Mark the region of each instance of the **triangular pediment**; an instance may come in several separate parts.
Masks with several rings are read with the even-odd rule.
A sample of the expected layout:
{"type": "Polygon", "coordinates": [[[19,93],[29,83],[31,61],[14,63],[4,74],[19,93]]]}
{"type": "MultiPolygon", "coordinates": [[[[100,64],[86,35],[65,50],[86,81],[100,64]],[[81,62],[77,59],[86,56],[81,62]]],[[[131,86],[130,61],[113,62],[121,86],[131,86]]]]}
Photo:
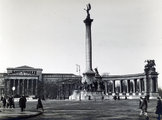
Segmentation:
{"type": "Polygon", "coordinates": [[[21,66],[14,68],[17,69],[36,69],[34,68],[29,66],[23,65],[25,66],[21,66]]]}

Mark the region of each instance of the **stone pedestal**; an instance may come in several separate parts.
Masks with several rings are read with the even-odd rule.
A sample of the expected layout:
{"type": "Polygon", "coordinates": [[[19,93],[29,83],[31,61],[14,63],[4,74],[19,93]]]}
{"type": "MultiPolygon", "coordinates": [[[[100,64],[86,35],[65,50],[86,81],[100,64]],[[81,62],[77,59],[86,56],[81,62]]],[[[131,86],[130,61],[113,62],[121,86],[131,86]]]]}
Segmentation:
{"type": "Polygon", "coordinates": [[[79,101],[84,100],[103,100],[104,98],[104,96],[102,92],[88,92],[85,90],[80,91],[76,90],[74,90],[73,93],[69,98],[69,100],[81,100],[79,101]]]}

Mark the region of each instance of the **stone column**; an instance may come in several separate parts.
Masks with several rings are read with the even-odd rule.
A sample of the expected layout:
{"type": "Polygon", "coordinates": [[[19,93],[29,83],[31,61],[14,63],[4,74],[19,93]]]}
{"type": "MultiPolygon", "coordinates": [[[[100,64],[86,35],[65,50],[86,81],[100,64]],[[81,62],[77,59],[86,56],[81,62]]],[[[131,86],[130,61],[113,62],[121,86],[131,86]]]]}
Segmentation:
{"type": "Polygon", "coordinates": [[[120,93],[123,93],[122,84],[122,82],[124,81],[120,80],[120,93]]]}
{"type": "Polygon", "coordinates": [[[115,80],[113,80],[113,85],[112,89],[113,87],[112,93],[115,94],[116,93],[115,88],[115,80]]]}
{"type": "Polygon", "coordinates": [[[141,79],[138,79],[139,85],[139,93],[143,92],[142,91],[141,84],[141,79]]]}
{"type": "Polygon", "coordinates": [[[17,94],[20,95],[20,80],[18,78],[17,83],[17,94]]]}
{"type": "Polygon", "coordinates": [[[156,77],[156,92],[158,92],[158,81],[156,77]]]}
{"type": "Polygon", "coordinates": [[[33,79],[31,79],[31,95],[33,95],[33,79]]]}
{"type": "Polygon", "coordinates": [[[4,80],[5,84],[5,91],[4,92],[6,96],[7,94],[7,79],[4,80]]]}
{"type": "Polygon", "coordinates": [[[12,93],[11,88],[11,79],[9,79],[8,82],[8,88],[7,89],[9,90],[8,94],[11,95],[11,91],[12,93]]]}
{"type": "Polygon", "coordinates": [[[25,91],[24,86],[24,79],[22,79],[22,95],[25,95],[25,92],[24,89],[25,91]]]}
{"type": "Polygon", "coordinates": [[[95,78],[94,79],[95,75],[95,74],[92,68],[92,46],[91,31],[91,24],[93,20],[93,19],[90,18],[89,9],[87,15],[87,16],[85,20],[84,21],[86,28],[86,36],[85,45],[86,51],[85,49],[86,53],[86,69],[84,74],[83,72],[83,76],[82,83],[86,82],[88,84],[92,84],[95,78]]]}
{"type": "Polygon", "coordinates": [[[38,79],[36,79],[36,83],[35,94],[37,97],[38,85],[38,79]]]}
{"type": "Polygon", "coordinates": [[[135,80],[133,78],[132,82],[133,84],[133,95],[135,95],[135,80]]]}
{"type": "MultiPolygon", "coordinates": [[[[13,79],[13,86],[11,87],[16,87],[15,84],[15,79],[13,79]]],[[[13,91],[12,89],[13,95],[14,97],[15,93],[16,89],[13,91]]]]}
{"type": "Polygon", "coordinates": [[[130,87],[129,80],[126,80],[127,86],[127,91],[126,95],[129,95],[130,91],[130,87]]]}
{"type": "Polygon", "coordinates": [[[105,80],[104,84],[105,82],[105,94],[107,95],[108,94],[107,83],[105,80]]]}
{"type": "Polygon", "coordinates": [[[27,83],[26,88],[26,94],[29,95],[29,81],[30,80],[26,79],[26,85],[27,83]]]}
{"type": "Polygon", "coordinates": [[[13,79],[13,85],[15,88],[15,79],[13,79]]]}
{"type": "Polygon", "coordinates": [[[85,43],[86,47],[86,70],[87,72],[92,71],[92,47],[91,32],[91,24],[93,20],[94,19],[88,18],[87,17],[84,21],[84,22],[86,26],[86,45],[85,43]]]}
{"type": "Polygon", "coordinates": [[[153,90],[153,80],[150,76],[150,86],[149,84],[150,88],[150,91],[152,94],[153,90]]]}
{"type": "Polygon", "coordinates": [[[143,81],[144,81],[144,92],[147,93],[147,82],[145,77],[143,81]]]}

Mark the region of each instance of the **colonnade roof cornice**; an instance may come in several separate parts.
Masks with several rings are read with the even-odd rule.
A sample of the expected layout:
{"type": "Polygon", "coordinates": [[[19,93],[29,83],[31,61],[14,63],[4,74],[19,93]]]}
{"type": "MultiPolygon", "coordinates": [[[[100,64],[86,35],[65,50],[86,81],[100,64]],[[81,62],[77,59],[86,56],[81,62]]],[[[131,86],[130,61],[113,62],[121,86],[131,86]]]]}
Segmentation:
{"type": "Polygon", "coordinates": [[[108,79],[130,79],[143,78],[145,75],[145,73],[137,73],[139,74],[134,74],[120,75],[112,75],[106,76],[102,76],[102,79],[105,79],[103,78],[108,79]]]}

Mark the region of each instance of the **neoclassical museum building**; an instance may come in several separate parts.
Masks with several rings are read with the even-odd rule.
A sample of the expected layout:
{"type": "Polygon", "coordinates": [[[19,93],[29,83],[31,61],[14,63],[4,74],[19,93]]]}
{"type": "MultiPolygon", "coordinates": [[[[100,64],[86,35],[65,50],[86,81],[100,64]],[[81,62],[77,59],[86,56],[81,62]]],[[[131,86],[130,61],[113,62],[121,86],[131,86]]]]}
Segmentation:
{"type": "MultiPolygon", "coordinates": [[[[8,96],[13,95],[16,97],[18,97],[22,95],[29,96],[33,96],[37,97],[40,96],[51,99],[68,99],[70,95],[72,95],[73,91],[76,90],[81,90],[82,82],[82,76],[72,74],[68,73],[69,74],[57,73],[42,73],[43,69],[39,68],[35,68],[27,66],[20,66],[22,67],[11,68],[7,68],[7,73],[0,73],[0,96],[8,96]]],[[[142,73],[135,74],[121,75],[101,75],[104,90],[102,91],[98,90],[97,92],[102,92],[103,95],[105,99],[115,95],[122,96],[132,97],[136,98],[140,96],[143,96],[148,95],[151,97],[156,97],[158,94],[158,73],[156,72],[154,60],[148,60],[147,63],[144,68],[144,72],[142,73]]]]}

